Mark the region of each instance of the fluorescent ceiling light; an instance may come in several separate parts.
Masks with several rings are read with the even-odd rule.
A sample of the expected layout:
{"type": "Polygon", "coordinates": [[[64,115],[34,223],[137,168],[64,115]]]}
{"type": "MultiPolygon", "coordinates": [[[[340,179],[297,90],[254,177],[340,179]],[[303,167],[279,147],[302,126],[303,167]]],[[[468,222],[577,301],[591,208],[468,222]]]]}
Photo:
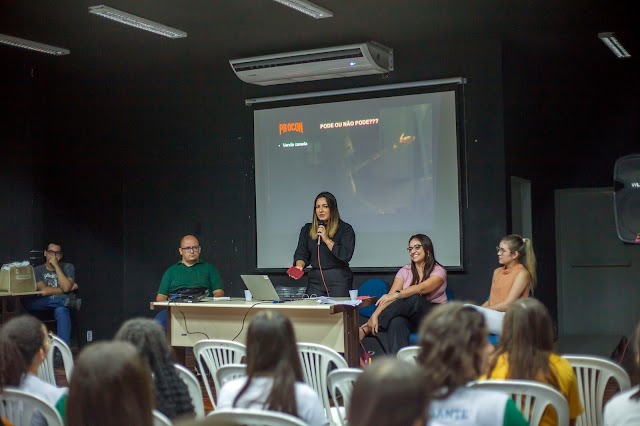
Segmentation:
{"type": "Polygon", "coordinates": [[[597,35],[618,58],[628,58],[631,56],[628,52],[620,43],[615,36],[615,33],[611,32],[602,32],[597,35]]]}
{"type": "Polygon", "coordinates": [[[0,43],[6,44],[12,46],[36,51],[49,54],[56,55],[68,55],[70,52],[70,50],[58,47],[40,43],[32,41],[3,34],[0,34],[0,43]]]}
{"type": "Polygon", "coordinates": [[[113,8],[103,5],[89,6],[89,13],[95,14],[105,18],[110,19],[129,26],[148,31],[171,38],[180,38],[187,37],[187,33],[183,31],[160,24],[113,8]]]}
{"type": "Polygon", "coordinates": [[[323,8],[309,1],[305,0],[273,0],[291,8],[295,10],[308,15],[316,19],[333,17],[333,13],[329,10],[323,8]]]}

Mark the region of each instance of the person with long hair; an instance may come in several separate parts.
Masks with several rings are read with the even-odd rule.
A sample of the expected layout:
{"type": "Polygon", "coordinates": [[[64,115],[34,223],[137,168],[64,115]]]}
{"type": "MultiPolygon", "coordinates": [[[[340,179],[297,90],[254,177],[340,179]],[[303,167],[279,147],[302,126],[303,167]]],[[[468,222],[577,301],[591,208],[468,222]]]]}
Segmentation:
{"type": "Polygon", "coordinates": [[[419,332],[419,352],[416,360],[425,370],[425,380],[433,390],[429,413],[431,420],[439,425],[519,426],[528,424],[509,396],[503,393],[482,389],[465,387],[468,383],[479,378],[483,372],[492,348],[487,339],[488,333],[482,314],[472,307],[456,302],[450,302],[434,308],[422,321],[419,332]]]}
{"type": "Polygon", "coordinates": [[[81,352],[75,365],[71,380],[67,408],[67,426],[102,426],[125,425],[152,426],[154,403],[150,369],[139,353],[129,342],[113,341],[95,343],[87,347],[81,352]]]}
{"type": "Polygon", "coordinates": [[[355,382],[347,415],[349,426],[367,426],[375,424],[389,426],[424,426],[428,421],[427,408],[429,404],[430,388],[423,376],[423,369],[414,363],[398,360],[394,358],[386,358],[369,365],[355,382]],[[401,401],[402,409],[389,409],[388,405],[389,401],[401,401]]]}
{"type": "Polygon", "coordinates": [[[265,310],[256,314],[250,323],[247,334],[247,351],[246,356],[247,376],[226,383],[222,388],[218,397],[218,409],[229,408],[241,408],[262,409],[289,414],[300,418],[311,426],[323,426],[329,424],[326,417],[323,406],[318,396],[312,388],[305,384],[295,338],[293,327],[288,317],[276,311],[265,310]]]}
{"type": "Polygon", "coordinates": [[[341,219],[336,198],[330,192],[322,192],[315,197],[313,210],[312,221],[304,225],[300,232],[298,243],[293,259],[294,267],[302,271],[311,264],[308,276],[307,294],[312,295],[338,297],[348,297],[353,281],[353,274],[349,266],[349,262],[353,256],[356,238],[352,226],[341,219]]]}
{"type": "MultiPolygon", "coordinates": [[[[59,388],[41,380],[38,376],[38,368],[46,358],[50,347],[49,336],[45,325],[34,317],[27,315],[12,318],[0,328],[0,391],[6,387],[14,387],[20,390],[40,397],[55,407],[64,421],[65,413],[65,404],[68,388],[59,388]]],[[[45,420],[40,416],[35,416],[33,425],[46,424],[45,420]]]]}
{"type": "MultiPolygon", "coordinates": [[[[640,384],[616,395],[605,405],[604,412],[604,426],[633,426],[640,425],[640,384]]],[[[636,328],[631,340],[632,354],[634,361],[636,372],[640,374],[640,322],[636,328]]]]}
{"type": "Polygon", "coordinates": [[[482,306],[489,309],[504,312],[512,302],[520,298],[527,297],[537,284],[537,277],[536,272],[537,264],[532,241],[515,234],[504,236],[496,248],[498,257],[498,261],[501,266],[495,269],[493,275],[489,298],[482,306]]]}
{"type": "Polygon", "coordinates": [[[380,331],[386,331],[388,335],[388,343],[390,352],[397,353],[401,348],[409,345],[409,337],[411,332],[416,330],[422,319],[434,305],[446,303],[447,273],[443,266],[437,262],[433,243],[427,235],[417,234],[410,237],[407,249],[411,263],[402,267],[397,273],[389,292],[381,297],[376,303],[377,308],[366,323],[360,329],[360,339],[367,335],[376,334],[380,331]]]}
{"type": "Polygon", "coordinates": [[[116,333],[115,340],[125,341],[134,345],[142,357],[148,364],[153,375],[156,409],[172,420],[183,416],[194,415],[194,409],[187,386],[179,376],[175,367],[170,347],[167,342],[165,333],[157,322],[146,318],[135,318],[125,322],[116,333]]]}
{"type": "MultiPolygon", "coordinates": [[[[512,302],[507,310],[503,324],[503,329],[500,341],[489,365],[487,379],[517,379],[538,381],[549,385],[560,391],[569,403],[570,424],[574,426],[576,418],[583,412],[579,397],[576,377],[571,364],[566,360],[553,352],[554,336],[551,318],[547,309],[541,302],[534,298],[523,298],[512,302]]],[[[545,426],[557,424],[554,413],[548,407],[541,420],[540,425],[545,426]]]]}

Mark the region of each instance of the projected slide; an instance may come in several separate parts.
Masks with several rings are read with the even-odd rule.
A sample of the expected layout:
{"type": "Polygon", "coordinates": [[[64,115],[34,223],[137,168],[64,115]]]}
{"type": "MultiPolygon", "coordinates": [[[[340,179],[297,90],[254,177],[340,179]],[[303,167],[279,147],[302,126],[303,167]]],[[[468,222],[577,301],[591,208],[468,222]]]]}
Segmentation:
{"type": "MultiPolygon", "coordinates": [[[[357,242],[352,267],[395,267],[409,262],[404,249],[410,235],[419,232],[426,233],[435,239],[442,226],[447,226],[446,238],[456,240],[449,252],[447,263],[460,266],[457,142],[454,92],[434,93],[269,109],[255,111],[256,189],[258,252],[258,267],[266,268],[290,266],[300,227],[311,219],[314,196],[325,189],[336,196],[342,218],[354,226],[357,242]]],[[[436,245],[437,258],[444,263],[436,245]]]]}

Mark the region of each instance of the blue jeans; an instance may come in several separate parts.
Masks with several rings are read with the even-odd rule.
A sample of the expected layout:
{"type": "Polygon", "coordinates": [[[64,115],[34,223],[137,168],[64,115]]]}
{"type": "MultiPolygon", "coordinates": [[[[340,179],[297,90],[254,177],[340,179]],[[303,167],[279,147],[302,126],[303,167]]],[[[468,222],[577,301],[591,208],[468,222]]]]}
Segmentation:
{"type": "Polygon", "coordinates": [[[157,314],[154,319],[165,331],[168,329],[168,309],[164,309],[157,314]]]}
{"type": "Polygon", "coordinates": [[[57,324],[57,334],[67,345],[71,346],[71,321],[69,308],[65,304],[65,297],[57,297],[53,298],[45,296],[39,296],[41,297],[23,298],[21,301],[22,305],[27,311],[32,312],[52,311],[57,324]]]}

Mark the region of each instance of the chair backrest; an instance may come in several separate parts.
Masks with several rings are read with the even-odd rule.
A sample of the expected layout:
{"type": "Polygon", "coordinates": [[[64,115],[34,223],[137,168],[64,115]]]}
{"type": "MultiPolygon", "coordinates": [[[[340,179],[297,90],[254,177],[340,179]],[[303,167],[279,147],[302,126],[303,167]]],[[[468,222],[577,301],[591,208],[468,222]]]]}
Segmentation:
{"type": "Polygon", "coordinates": [[[246,364],[230,364],[219,367],[216,373],[218,382],[221,388],[228,382],[235,379],[246,376],[246,364]]]}
{"type": "Polygon", "coordinates": [[[206,372],[208,371],[214,385],[215,395],[219,393],[220,387],[217,379],[216,372],[218,368],[224,365],[241,363],[242,359],[246,353],[246,346],[241,343],[232,341],[211,339],[198,341],[193,348],[194,353],[204,384],[213,407],[215,409],[216,405],[215,403],[214,394],[211,389],[210,383],[206,372]]]}
{"type": "Polygon", "coordinates": [[[403,348],[398,351],[397,356],[396,354],[397,359],[409,362],[416,363],[418,354],[421,346],[408,346],[403,348]]]}
{"type": "Polygon", "coordinates": [[[38,377],[42,380],[55,386],[57,386],[56,378],[54,368],[54,361],[56,350],[60,353],[62,358],[67,384],[68,385],[70,383],[71,375],[73,371],[74,363],[71,350],[65,342],[57,336],[52,334],[52,338],[49,351],[46,358],[40,366],[38,370],[38,377]]]}
{"type": "Polygon", "coordinates": [[[196,418],[204,418],[205,413],[204,410],[204,404],[202,390],[199,382],[197,378],[188,368],[176,363],[174,365],[179,377],[186,383],[196,416],[196,418]]]}
{"type": "Polygon", "coordinates": [[[572,366],[576,376],[581,402],[584,408],[584,412],[576,420],[576,426],[603,425],[603,411],[605,391],[608,383],[611,378],[616,380],[621,391],[628,389],[630,386],[630,380],[629,376],[623,368],[611,361],[600,357],[577,355],[562,355],[572,366]]]}
{"type": "Polygon", "coordinates": [[[302,366],[305,382],[316,391],[322,402],[325,409],[325,414],[332,424],[336,424],[331,412],[331,405],[328,390],[327,376],[333,368],[348,368],[347,362],[339,353],[332,349],[323,345],[310,343],[297,343],[297,349],[302,366]]]}
{"type": "MultiPolygon", "coordinates": [[[[363,370],[356,368],[340,368],[329,372],[327,377],[328,387],[335,407],[341,406],[339,396],[341,396],[344,407],[344,412],[347,413],[351,399],[352,392],[354,384],[358,377],[362,374],[363,370]]],[[[347,424],[340,415],[340,421],[343,426],[347,424]]]]}
{"type": "Polygon", "coordinates": [[[173,424],[171,420],[159,411],[158,410],[154,410],[152,411],[153,415],[153,425],[156,426],[173,426],[173,424]]]}
{"type": "MultiPolygon", "coordinates": [[[[385,294],[389,291],[389,287],[387,282],[381,279],[377,278],[373,278],[365,281],[358,289],[358,296],[368,296],[380,298],[381,296],[385,294]]],[[[374,305],[373,305],[358,309],[359,314],[367,318],[371,316],[377,307],[374,305]]]]}
{"type": "Polygon", "coordinates": [[[551,405],[554,409],[557,415],[557,425],[569,425],[569,411],[568,402],[560,392],[548,385],[539,382],[526,380],[508,380],[486,380],[470,382],[469,387],[480,388],[497,391],[509,394],[523,415],[529,422],[530,426],[536,426],[538,425],[547,406],[551,405]]]}
{"type": "Polygon", "coordinates": [[[10,421],[15,426],[31,426],[34,418],[39,419],[44,419],[49,426],[63,426],[63,421],[55,408],[45,400],[37,396],[12,388],[4,388],[0,395],[0,417],[3,417],[10,421]]]}
{"type": "Polygon", "coordinates": [[[307,426],[305,422],[294,416],[278,412],[263,410],[239,409],[224,409],[210,412],[207,417],[215,418],[220,424],[229,425],[258,426],[307,426]]]}

